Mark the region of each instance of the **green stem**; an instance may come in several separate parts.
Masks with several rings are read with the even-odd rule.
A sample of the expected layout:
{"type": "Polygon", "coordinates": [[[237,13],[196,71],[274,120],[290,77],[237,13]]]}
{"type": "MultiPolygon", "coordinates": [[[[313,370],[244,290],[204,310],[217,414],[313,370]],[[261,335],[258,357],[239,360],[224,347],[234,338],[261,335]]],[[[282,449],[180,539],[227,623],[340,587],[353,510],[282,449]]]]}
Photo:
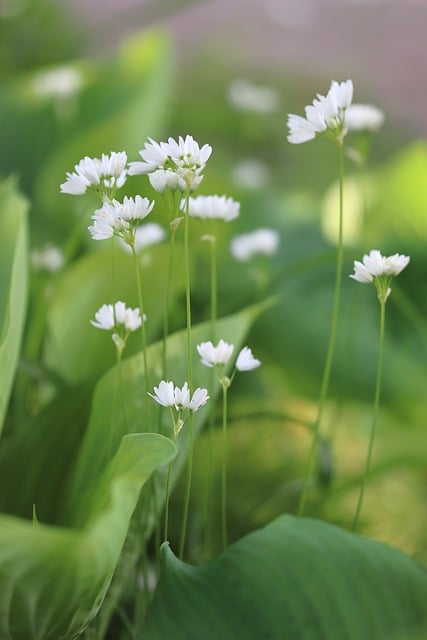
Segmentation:
{"type": "Polygon", "coordinates": [[[332,316],[329,340],[326,359],[323,374],[320,393],[317,416],[313,428],[312,440],[305,469],[303,484],[298,511],[298,515],[303,515],[307,496],[308,486],[313,464],[314,456],[317,449],[321,424],[328,392],[335,347],[337,330],[343,265],[343,195],[344,167],[343,148],[342,143],[338,143],[339,167],[339,226],[337,256],[337,262],[333,306],[332,316]]]}
{"type": "Polygon", "coordinates": [[[226,550],[228,543],[227,511],[227,461],[228,453],[227,430],[227,386],[223,384],[223,405],[222,428],[222,464],[221,487],[221,500],[222,542],[223,550],[226,550]]]}
{"type": "Polygon", "coordinates": [[[168,468],[166,481],[165,498],[165,505],[164,528],[164,541],[168,541],[168,531],[169,509],[170,483],[172,463],[169,463],[168,468]]]}
{"type": "Polygon", "coordinates": [[[163,380],[167,380],[167,339],[169,331],[168,312],[169,314],[169,302],[173,270],[173,264],[175,241],[175,231],[171,231],[170,240],[169,262],[165,296],[165,303],[163,323],[163,334],[162,357],[163,380]]]}
{"type": "Polygon", "coordinates": [[[216,237],[212,235],[211,246],[211,339],[213,343],[216,341],[216,332],[217,310],[217,260],[216,241],[216,237]]]}
{"type": "MultiPolygon", "coordinates": [[[[187,193],[186,198],[184,221],[184,260],[186,291],[187,356],[188,384],[191,397],[193,391],[192,368],[192,350],[191,327],[191,308],[190,285],[189,237],[189,193],[187,193]]],[[[187,467],[187,477],[180,542],[179,549],[179,556],[182,560],[184,551],[191,489],[194,446],[194,435],[193,412],[190,412],[189,427],[189,443],[187,467]]]]}
{"type": "Polygon", "coordinates": [[[150,387],[149,384],[148,367],[146,343],[146,335],[144,317],[144,312],[143,291],[139,263],[134,244],[132,244],[131,247],[132,253],[134,260],[135,269],[137,286],[137,291],[139,304],[141,317],[141,328],[142,344],[143,360],[145,384],[146,391],[148,391],[150,387]]]}
{"type": "Polygon", "coordinates": [[[353,531],[356,532],[358,525],[367,481],[370,469],[377,422],[379,411],[382,374],[383,366],[384,344],[385,306],[386,302],[385,300],[380,303],[381,312],[380,315],[380,332],[378,358],[376,383],[373,413],[372,423],[365,469],[361,484],[358,502],[352,528],[353,531]]]}

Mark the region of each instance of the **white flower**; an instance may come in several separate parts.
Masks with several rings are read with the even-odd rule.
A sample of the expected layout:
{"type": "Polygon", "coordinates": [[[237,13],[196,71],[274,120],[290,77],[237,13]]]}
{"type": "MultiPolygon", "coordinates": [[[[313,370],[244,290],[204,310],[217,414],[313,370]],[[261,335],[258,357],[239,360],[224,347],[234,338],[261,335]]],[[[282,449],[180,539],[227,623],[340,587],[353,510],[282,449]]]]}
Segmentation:
{"type": "Polygon", "coordinates": [[[209,398],[207,389],[203,388],[197,388],[194,392],[188,406],[189,410],[196,411],[206,404],[209,398]]]}
{"type": "Polygon", "coordinates": [[[152,398],[159,404],[165,407],[170,407],[175,405],[175,392],[174,385],[172,381],[166,381],[162,380],[159,384],[159,386],[154,388],[155,395],[148,393],[148,395],[152,398]]]}
{"type": "MultiPolygon", "coordinates": [[[[156,223],[146,223],[135,228],[135,235],[134,242],[136,251],[140,251],[163,241],[166,237],[166,233],[163,227],[156,223]]],[[[126,242],[122,241],[122,246],[126,251],[130,252],[130,247],[126,242]]]]}
{"type": "Polygon", "coordinates": [[[152,210],[154,206],[154,202],[150,202],[147,198],[143,198],[138,195],[134,198],[124,196],[123,204],[115,200],[110,201],[106,200],[101,208],[95,211],[92,217],[94,224],[88,228],[94,240],[100,240],[111,238],[114,234],[122,237],[128,244],[133,242],[136,223],[145,218],[152,210]]]}
{"type": "Polygon", "coordinates": [[[243,160],[234,166],[232,173],[232,177],[235,183],[242,188],[254,190],[259,189],[265,186],[269,179],[269,170],[266,164],[256,159],[250,159],[243,160]]]}
{"type": "Polygon", "coordinates": [[[154,387],[154,395],[150,393],[147,394],[158,403],[165,407],[173,407],[179,412],[185,410],[197,411],[210,399],[206,388],[196,388],[190,400],[190,394],[188,384],[186,381],[181,389],[171,381],[166,381],[162,380],[158,387],[154,387]]]}
{"type": "Polygon", "coordinates": [[[270,113],[276,111],[279,105],[279,99],[277,91],[273,87],[255,85],[243,79],[235,79],[230,85],[228,91],[228,99],[231,105],[238,109],[263,113],[270,113]]]}
{"type": "MultiPolygon", "coordinates": [[[[214,195],[212,196],[207,196],[189,197],[189,216],[207,219],[221,219],[225,221],[230,221],[238,217],[240,212],[240,203],[235,201],[230,197],[214,195]]],[[[186,203],[185,198],[181,203],[181,210],[185,211],[186,203]]]]}
{"type": "Polygon", "coordinates": [[[151,139],[145,145],[143,149],[139,152],[143,162],[130,162],[129,175],[148,174],[151,185],[157,192],[162,193],[168,188],[174,191],[179,190],[183,192],[194,191],[200,184],[203,178],[202,172],[212,152],[212,148],[207,143],[200,148],[198,143],[188,134],[185,139],[180,136],[177,142],[172,136],[165,142],[158,143],[151,139]]]}
{"type": "Polygon", "coordinates": [[[385,302],[391,293],[390,284],[392,278],[396,276],[406,267],[410,260],[409,256],[397,254],[387,257],[382,255],[379,250],[373,250],[368,254],[364,255],[363,262],[354,261],[354,273],[349,276],[361,283],[369,283],[373,282],[377,289],[378,297],[381,302],[385,302]]]}
{"type": "MultiPolygon", "coordinates": [[[[114,304],[104,304],[95,314],[95,320],[90,321],[94,327],[105,330],[110,330],[114,328],[119,328],[119,325],[123,325],[124,329],[128,331],[134,331],[140,327],[142,322],[139,308],[132,309],[126,307],[125,302],[119,301],[114,304]]],[[[144,313],[144,322],[146,321],[146,317],[144,313]]]]}
{"type": "Polygon", "coordinates": [[[127,157],[126,152],[111,152],[110,155],[102,154],[101,158],[92,158],[85,156],[75,167],[75,171],[71,173],[67,173],[67,180],[60,185],[60,192],[73,195],[81,195],[85,193],[89,187],[93,186],[103,193],[122,187],[126,181],[127,173],[127,157]]]}
{"type": "Polygon", "coordinates": [[[254,357],[250,348],[248,347],[243,347],[239,353],[237,358],[236,365],[237,370],[242,371],[249,371],[255,369],[261,365],[261,361],[255,358],[254,357]]]}
{"type": "Polygon", "coordinates": [[[348,107],[345,118],[346,124],[349,131],[356,131],[367,130],[376,131],[381,127],[384,121],[384,112],[376,107],[371,105],[361,104],[354,104],[348,107]]]}
{"type": "Polygon", "coordinates": [[[303,143],[312,139],[319,133],[329,131],[336,139],[341,140],[347,131],[346,122],[346,111],[351,105],[353,94],[353,85],[351,79],[340,83],[333,81],[329,90],[326,96],[318,94],[312,105],[305,107],[306,118],[293,114],[289,114],[287,123],[289,130],[288,141],[295,144],[303,143]]]}
{"type": "Polygon", "coordinates": [[[227,363],[231,357],[234,349],[234,345],[229,344],[222,339],[220,339],[216,347],[214,347],[211,341],[205,342],[197,345],[197,350],[201,358],[201,363],[208,367],[213,367],[217,365],[223,365],[227,363]]]}
{"type": "Polygon", "coordinates": [[[279,235],[274,229],[262,228],[255,231],[237,236],[232,240],[230,249],[234,258],[239,261],[248,261],[255,255],[261,254],[270,255],[274,254],[277,250],[279,245],[279,235]]]}
{"type": "Polygon", "coordinates": [[[64,257],[61,251],[57,246],[51,245],[47,245],[39,249],[33,249],[31,252],[31,261],[32,267],[36,270],[45,270],[51,273],[54,273],[60,270],[64,264],[64,257]]]}
{"type": "Polygon", "coordinates": [[[177,386],[175,387],[174,394],[174,405],[177,410],[184,409],[188,408],[190,401],[190,395],[188,385],[186,381],[181,389],[177,386]]]}
{"type": "Polygon", "coordinates": [[[68,66],[60,66],[46,71],[41,71],[36,73],[32,83],[32,87],[35,94],[44,97],[62,98],[74,95],[79,92],[83,85],[84,79],[81,71],[74,67],[68,66]]]}

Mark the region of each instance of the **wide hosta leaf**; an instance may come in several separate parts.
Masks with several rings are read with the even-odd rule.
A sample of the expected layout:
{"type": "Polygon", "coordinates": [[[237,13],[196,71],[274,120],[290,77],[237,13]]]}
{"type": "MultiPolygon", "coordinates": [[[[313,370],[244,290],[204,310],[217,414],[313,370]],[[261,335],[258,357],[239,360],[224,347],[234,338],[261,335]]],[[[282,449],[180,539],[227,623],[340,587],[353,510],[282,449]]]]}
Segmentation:
{"type": "Polygon", "coordinates": [[[0,434],[17,365],[25,317],[27,294],[27,218],[28,202],[17,192],[14,180],[10,179],[0,184],[0,359],[0,434]]]}
{"type": "Polygon", "coordinates": [[[427,622],[427,573],[400,552],[382,544],[316,520],[282,516],[267,527],[247,536],[236,543],[215,561],[205,566],[193,567],[178,560],[167,545],[162,546],[161,576],[146,626],[137,639],[146,640],[169,638],[176,640],[236,640],[242,638],[253,640],[264,638],[280,640],[403,640],[419,637],[427,622]]]}
{"type": "Polygon", "coordinates": [[[61,528],[30,522],[6,515],[0,516],[0,637],[5,640],[66,640],[76,638],[94,617],[101,605],[119,558],[141,487],[155,469],[169,462],[176,452],[173,442],[157,434],[133,434],[124,438],[116,454],[81,505],[82,528],[61,528]]]}

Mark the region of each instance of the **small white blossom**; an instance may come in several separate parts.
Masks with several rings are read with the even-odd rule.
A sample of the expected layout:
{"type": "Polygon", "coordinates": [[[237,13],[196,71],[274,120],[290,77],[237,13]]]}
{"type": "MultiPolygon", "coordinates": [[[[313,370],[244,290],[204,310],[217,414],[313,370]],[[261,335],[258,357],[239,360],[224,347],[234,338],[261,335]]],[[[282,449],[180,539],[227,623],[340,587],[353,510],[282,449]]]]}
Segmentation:
{"type": "Polygon", "coordinates": [[[206,404],[209,398],[207,389],[203,388],[197,388],[194,392],[188,406],[189,410],[196,411],[206,404]]]}
{"type": "Polygon", "coordinates": [[[279,235],[274,229],[262,228],[255,231],[237,236],[232,240],[230,249],[233,256],[236,260],[244,262],[250,260],[253,256],[261,254],[268,255],[272,255],[278,250],[279,242],[279,235]]]}
{"type": "MultiPolygon", "coordinates": [[[[120,324],[128,331],[134,331],[140,327],[142,322],[139,308],[132,309],[126,307],[125,302],[119,301],[114,304],[104,304],[95,314],[95,320],[90,321],[94,327],[105,330],[110,330],[114,328],[118,328],[120,324]]],[[[144,322],[146,321],[146,317],[144,314],[144,322]]]]}
{"type": "Polygon", "coordinates": [[[64,257],[61,251],[57,246],[51,245],[47,245],[39,249],[33,249],[31,252],[31,262],[32,266],[36,271],[45,270],[51,273],[54,273],[60,270],[64,264],[64,257]]]}
{"type": "Polygon", "coordinates": [[[158,143],[150,138],[149,141],[139,153],[143,161],[131,162],[129,168],[129,175],[148,175],[151,184],[157,192],[162,193],[168,188],[173,191],[178,190],[182,192],[195,191],[200,184],[203,178],[202,172],[212,152],[211,145],[205,144],[200,148],[198,143],[188,134],[185,138],[179,137],[178,141],[171,137],[165,142],[158,143]]]}
{"type": "Polygon", "coordinates": [[[228,99],[230,104],[234,107],[241,110],[258,112],[259,113],[271,113],[277,110],[279,105],[279,97],[277,91],[272,87],[255,85],[243,79],[238,78],[231,82],[228,91],[228,99]]]}
{"type": "Polygon", "coordinates": [[[101,208],[96,211],[92,217],[94,224],[88,228],[94,240],[101,240],[110,238],[114,235],[118,235],[129,244],[134,243],[136,225],[150,213],[154,206],[154,202],[150,202],[147,198],[143,198],[138,195],[134,198],[124,196],[123,204],[115,200],[110,201],[106,200],[101,208]]]}
{"type": "MultiPolygon", "coordinates": [[[[240,212],[240,203],[235,201],[230,197],[214,195],[208,196],[189,197],[189,216],[205,219],[221,219],[228,222],[238,217],[240,212]]],[[[186,200],[182,200],[181,205],[181,210],[185,211],[186,205],[186,200]]]]}
{"type": "Polygon", "coordinates": [[[158,403],[165,407],[173,407],[179,412],[186,410],[196,411],[202,407],[210,399],[206,388],[197,388],[190,399],[189,383],[185,382],[182,388],[176,387],[172,381],[166,381],[162,380],[158,387],[154,387],[154,394],[149,393],[147,394],[158,403]]]}
{"type": "Polygon", "coordinates": [[[248,347],[243,347],[239,353],[236,362],[236,366],[237,370],[242,371],[249,371],[255,369],[261,365],[261,361],[255,358],[254,357],[250,348],[248,347]]]}
{"type": "Polygon", "coordinates": [[[60,185],[60,192],[73,195],[81,195],[85,193],[89,187],[94,187],[103,194],[107,194],[112,191],[123,186],[126,180],[127,174],[127,157],[126,152],[112,152],[108,155],[103,153],[101,158],[92,158],[85,156],[75,167],[75,171],[71,173],[67,173],[67,180],[60,185]]]}
{"type": "MultiPolygon", "coordinates": [[[[136,251],[141,251],[164,240],[166,236],[166,232],[162,226],[156,223],[146,223],[135,228],[135,235],[134,242],[136,251]]],[[[130,252],[130,247],[126,242],[122,241],[122,246],[126,251],[130,252]]]]}
{"type": "Polygon", "coordinates": [[[288,141],[294,144],[298,144],[306,142],[314,138],[318,133],[329,132],[335,139],[342,140],[347,131],[346,118],[346,113],[351,104],[353,95],[353,85],[351,79],[340,83],[333,81],[329,90],[326,96],[318,94],[312,105],[305,107],[306,118],[293,114],[289,114],[287,123],[289,130],[288,141]]]}
{"type": "Polygon", "coordinates": [[[35,94],[43,97],[62,98],[72,96],[78,93],[84,84],[84,79],[81,71],[74,67],[68,66],[61,66],[47,70],[38,72],[33,77],[32,87],[35,94]]]}
{"type": "Polygon", "coordinates": [[[223,365],[227,363],[231,357],[235,346],[230,344],[221,339],[215,347],[211,341],[205,342],[197,345],[197,350],[201,358],[201,363],[208,367],[213,367],[217,365],[223,365]]]}
{"type": "Polygon", "coordinates": [[[363,262],[354,261],[354,273],[349,276],[361,283],[369,283],[373,282],[377,289],[378,297],[381,302],[385,302],[390,294],[391,290],[390,285],[392,278],[396,276],[406,267],[410,260],[409,256],[399,254],[395,254],[389,257],[383,256],[379,250],[373,250],[368,254],[364,255],[363,262]]]}
{"type": "Polygon", "coordinates": [[[165,407],[171,407],[175,405],[175,390],[174,385],[172,381],[166,381],[162,380],[158,387],[154,387],[154,395],[148,392],[148,395],[152,398],[159,404],[165,407]]]}
{"type": "Polygon", "coordinates": [[[347,127],[349,131],[359,131],[364,130],[377,131],[382,125],[384,121],[384,112],[375,106],[363,104],[353,104],[347,109],[345,119],[347,127]]]}

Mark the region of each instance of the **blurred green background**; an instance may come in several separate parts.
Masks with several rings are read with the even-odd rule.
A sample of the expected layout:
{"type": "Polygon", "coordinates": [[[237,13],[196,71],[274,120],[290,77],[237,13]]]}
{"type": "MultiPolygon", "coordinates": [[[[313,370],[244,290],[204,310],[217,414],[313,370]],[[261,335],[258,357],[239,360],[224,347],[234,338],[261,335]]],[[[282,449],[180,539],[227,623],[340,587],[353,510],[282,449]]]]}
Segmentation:
{"type": "MultiPolygon", "coordinates": [[[[425,88],[419,80],[427,47],[422,29],[427,8],[416,2],[265,2],[146,2],[48,2],[44,0],[1,0],[0,7],[0,175],[13,178],[31,202],[31,247],[54,243],[65,253],[65,267],[55,275],[33,273],[27,330],[17,387],[10,403],[5,439],[63,387],[89,386],[115,361],[106,336],[95,334],[87,322],[111,291],[107,273],[108,249],[92,241],[86,231],[95,202],[59,195],[59,185],[81,157],[125,149],[132,161],[147,139],[189,134],[214,148],[199,193],[227,194],[242,202],[239,220],[222,226],[219,247],[219,311],[221,316],[276,293],[279,301],[257,320],[247,341],[264,364],[258,371],[238,378],[230,398],[230,525],[233,539],[296,507],[326,351],[334,276],[337,188],[337,161],[334,146],[320,139],[297,147],[286,143],[286,113],[301,113],[317,92],[326,93],[331,80],[354,79],[356,102],[372,102],[385,111],[385,125],[375,137],[365,170],[347,158],[345,197],[346,234],[345,274],[352,273],[352,262],[373,248],[411,255],[410,265],[394,284],[387,312],[385,367],[381,414],[372,475],[362,516],[362,532],[388,542],[426,563],[427,409],[425,400],[427,337],[426,310],[427,166],[425,88]],[[261,227],[272,227],[280,233],[280,249],[273,257],[237,264],[228,251],[232,236],[261,227]]],[[[337,350],[318,466],[318,485],[309,498],[308,514],[350,526],[367,447],[374,389],[379,311],[374,290],[344,278],[337,350]]],[[[190,534],[195,558],[203,558],[203,512],[205,471],[210,459],[217,474],[217,432],[200,437],[196,455],[196,475],[190,534]]],[[[206,229],[195,220],[192,231],[194,321],[208,319],[209,267],[206,244],[199,240],[206,229]]],[[[123,192],[154,196],[143,177],[129,180],[123,192]]],[[[182,286],[178,284],[171,329],[183,326],[182,286]]],[[[154,279],[165,260],[167,246],[158,246],[149,255],[154,279]]],[[[124,275],[120,296],[135,306],[136,294],[124,275]]],[[[178,486],[172,505],[179,523],[182,487],[178,486]]],[[[166,215],[160,202],[155,216],[165,225],[166,215]]],[[[158,338],[161,330],[160,318],[150,338],[158,338]]],[[[348,144],[365,143],[355,137],[348,144]]]]}

